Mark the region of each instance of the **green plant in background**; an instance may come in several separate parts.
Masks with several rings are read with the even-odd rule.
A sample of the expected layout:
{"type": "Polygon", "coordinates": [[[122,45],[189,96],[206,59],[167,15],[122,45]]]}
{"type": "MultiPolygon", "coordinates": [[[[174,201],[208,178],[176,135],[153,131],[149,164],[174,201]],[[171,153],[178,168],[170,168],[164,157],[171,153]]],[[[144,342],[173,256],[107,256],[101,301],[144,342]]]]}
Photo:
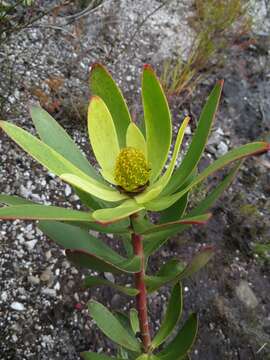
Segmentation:
{"type": "MultiPolygon", "coordinates": [[[[178,326],[182,311],[182,281],[203,267],[213,255],[213,248],[208,247],[197,253],[189,264],[184,264],[178,259],[173,258],[163,265],[156,274],[148,274],[148,260],[170,237],[182,231],[192,224],[203,224],[212,216],[207,211],[230,184],[239,168],[243,158],[269,150],[269,144],[262,142],[254,142],[232,150],[198,173],[197,165],[203,153],[222,91],[222,82],[218,82],[212,91],[202,111],[196,132],[185,156],[179,167],[175,165],[189,118],[184,119],[179,129],[172,156],[168,162],[168,156],[172,141],[172,123],[167,101],[157,77],[149,64],[144,67],[142,78],[142,97],[146,135],[133,122],[121,92],[105,68],[98,64],[93,66],[90,77],[90,84],[93,95],[88,111],[88,128],[91,145],[99,166],[99,174],[95,171],[67,134],[53,118],[39,106],[32,107],[31,115],[41,141],[22,129],[10,123],[1,121],[1,129],[42,165],[65,181],[72,185],[88,210],[82,211],[38,204],[15,196],[0,195],[0,201],[4,206],[0,210],[0,219],[10,219],[39,220],[39,228],[66,251],[68,259],[78,265],[92,270],[117,274],[129,274],[134,276],[134,284],[118,285],[98,276],[87,276],[83,287],[110,286],[129,296],[136,296],[137,304],[136,309],[131,309],[129,315],[113,314],[101,304],[93,300],[88,303],[89,312],[102,332],[118,345],[117,359],[151,359],[172,360],[189,359],[188,353],[195,340],[199,319],[192,313],[171,341],[167,340],[178,326]],[[172,285],[172,293],[160,328],[152,339],[150,333],[147,308],[147,294],[156,291],[166,284],[172,285]],[[187,214],[186,210],[189,194],[193,188],[215,172],[234,161],[236,162],[227,175],[198,205],[187,214]],[[89,230],[118,235],[122,240],[127,255],[122,256],[98,238],[90,235],[89,230]],[[154,223],[151,219],[151,212],[158,212],[159,220],[154,223]]],[[[88,360],[109,360],[107,355],[85,352],[81,356],[88,360]]]]}
{"type": "Polygon", "coordinates": [[[179,94],[185,90],[191,89],[196,86],[201,77],[201,71],[207,69],[215,67],[210,65],[210,61],[219,66],[224,57],[225,52],[233,43],[233,42],[250,29],[250,18],[247,13],[248,0],[194,0],[194,11],[195,15],[189,19],[190,24],[196,33],[194,42],[185,62],[180,57],[175,61],[171,60],[166,60],[163,65],[161,80],[168,94],[179,94]]]}

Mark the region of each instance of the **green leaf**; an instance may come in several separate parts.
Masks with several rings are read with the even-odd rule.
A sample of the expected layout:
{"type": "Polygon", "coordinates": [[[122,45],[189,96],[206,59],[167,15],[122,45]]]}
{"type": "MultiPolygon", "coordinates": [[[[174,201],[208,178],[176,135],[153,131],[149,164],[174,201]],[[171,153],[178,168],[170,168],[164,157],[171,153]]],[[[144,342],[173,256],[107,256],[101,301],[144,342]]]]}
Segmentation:
{"type": "MultiPolygon", "coordinates": [[[[71,138],[52,116],[39,106],[34,106],[30,109],[33,122],[41,140],[74,165],[91,177],[102,182],[103,180],[82,153],[71,138]]],[[[82,192],[78,189],[75,188],[75,191],[84,205],[91,209],[95,209],[106,206],[102,201],[82,192]]]]}
{"type": "Polygon", "coordinates": [[[176,229],[180,227],[181,229],[180,225],[186,224],[189,225],[199,225],[204,224],[211,218],[212,214],[211,213],[207,213],[205,214],[199,215],[192,217],[185,217],[179,220],[167,223],[165,223],[157,225],[153,225],[146,230],[140,233],[144,235],[149,234],[151,234],[156,232],[160,232],[160,230],[164,230],[169,229],[167,230],[172,230],[176,229]]]}
{"type": "Polygon", "coordinates": [[[186,267],[183,272],[179,276],[181,280],[188,277],[192,276],[193,274],[197,272],[207,264],[214,255],[214,248],[209,246],[200,251],[195,255],[191,261],[186,267]]]}
{"type": "Polygon", "coordinates": [[[165,224],[165,223],[177,221],[177,220],[182,218],[184,214],[187,207],[189,195],[189,192],[188,192],[171,206],[161,212],[161,215],[158,223],[161,224],[165,224]]]}
{"type": "Polygon", "coordinates": [[[112,116],[116,130],[118,138],[119,144],[121,148],[125,147],[126,141],[126,132],[129,125],[131,121],[131,117],[127,106],[120,89],[116,84],[107,70],[103,66],[99,64],[92,65],[90,76],[90,88],[93,94],[99,96],[104,101],[110,112],[112,116]]]}
{"type": "Polygon", "coordinates": [[[125,200],[122,204],[114,208],[102,209],[94,211],[92,215],[95,220],[101,223],[107,223],[117,221],[125,218],[143,209],[143,206],[138,205],[133,199],[128,199],[130,200],[125,200]]]}
{"type": "Polygon", "coordinates": [[[28,220],[47,220],[68,221],[72,222],[74,221],[89,222],[94,221],[90,213],[73,210],[54,206],[36,205],[30,205],[18,205],[0,208],[0,219],[13,220],[17,219],[28,220]]]}
{"type": "MultiPolygon", "coordinates": [[[[208,210],[217,200],[225,190],[229,187],[241,165],[243,161],[239,161],[230,171],[226,177],[216,186],[214,190],[207,195],[189,214],[189,216],[196,216],[208,210]]],[[[168,240],[168,238],[176,234],[177,233],[182,232],[187,229],[190,225],[183,225],[178,228],[164,230],[159,233],[155,233],[144,236],[144,247],[146,256],[150,256],[154,252],[168,240]]]]}
{"type": "Polygon", "coordinates": [[[134,360],[159,360],[159,357],[155,356],[157,355],[151,354],[143,354],[141,355],[134,360]]]}
{"type": "Polygon", "coordinates": [[[167,169],[163,175],[151,186],[144,192],[141,194],[135,197],[136,202],[141,203],[147,202],[157,197],[166,186],[169,181],[175,166],[175,165],[182,141],[184,136],[185,130],[187,126],[189,121],[189,117],[186,117],[183,122],[178,132],[178,133],[173,153],[170,163],[167,169]]]}
{"type": "Polygon", "coordinates": [[[117,357],[117,358],[109,356],[104,354],[92,352],[84,352],[80,354],[83,359],[86,360],[125,360],[122,358],[117,357]]]}
{"type": "Polygon", "coordinates": [[[151,182],[154,182],[155,180],[160,174],[167,160],[171,143],[172,133],[171,116],[167,101],[159,81],[150,65],[145,65],[143,73],[142,84],[142,97],[144,112],[144,118],[146,130],[146,136],[148,159],[151,169],[151,182]]]}
{"type": "Polygon", "coordinates": [[[94,222],[87,223],[85,222],[74,222],[71,224],[85,229],[97,231],[101,233],[114,234],[128,235],[130,232],[130,223],[129,218],[127,218],[122,220],[115,223],[109,224],[101,224],[94,222]]]}
{"type": "Polygon", "coordinates": [[[133,229],[135,233],[142,233],[146,231],[153,226],[146,212],[145,211],[141,211],[135,216],[131,218],[132,229],[133,229]]]}
{"type": "Polygon", "coordinates": [[[92,179],[78,168],[71,163],[53,149],[24,130],[8,122],[0,121],[0,127],[19,145],[35,159],[50,171],[59,176],[63,174],[68,173],[74,174],[82,178],[90,179],[93,184],[104,189],[110,190],[110,187],[107,186],[94,179],[92,179]]]}
{"type": "Polygon", "coordinates": [[[134,122],[131,122],[127,130],[126,137],[126,146],[128,147],[132,147],[136,149],[140,150],[144,153],[146,160],[147,158],[147,147],[145,139],[139,128],[136,126],[134,122]]]}
{"type": "Polygon", "coordinates": [[[32,201],[25,199],[15,195],[12,195],[0,194],[0,204],[3,204],[11,206],[12,205],[29,205],[31,204],[36,205],[36,203],[32,201]]]}
{"type": "Polygon", "coordinates": [[[140,327],[139,323],[138,312],[135,308],[131,308],[130,311],[130,324],[132,329],[135,335],[136,334],[140,332],[140,327]]]}
{"type": "Polygon", "coordinates": [[[107,207],[107,204],[103,201],[100,199],[96,198],[85,192],[77,188],[74,189],[74,190],[79,197],[82,204],[84,204],[88,209],[95,210],[107,207]]]}
{"type": "Polygon", "coordinates": [[[90,141],[93,151],[98,162],[102,170],[107,172],[113,174],[116,161],[116,159],[120,151],[117,135],[114,123],[111,115],[104,101],[98,96],[94,96],[91,100],[89,105],[88,112],[88,129],[90,141]]]}
{"type": "Polygon", "coordinates": [[[31,115],[33,122],[41,140],[70,162],[88,175],[96,179],[100,179],[97,173],[68,134],[58,123],[51,115],[39,106],[32,106],[30,110],[31,115]]]}
{"type": "Polygon", "coordinates": [[[165,316],[162,322],[159,330],[153,339],[151,347],[154,349],[161,345],[169,336],[172,332],[177,324],[181,316],[182,312],[183,303],[182,292],[182,287],[180,283],[178,283],[174,286],[171,297],[168,304],[165,316]]]}
{"type": "Polygon", "coordinates": [[[254,155],[256,155],[267,151],[269,145],[264,142],[256,142],[244,145],[230,151],[226,154],[218,159],[210,165],[202,172],[183,190],[175,194],[151,201],[146,204],[144,204],[147,209],[153,211],[159,211],[164,209],[172,205],[178,200],[193,187],[198,184],[217,171],[234,161],[237,160],[254,155]]]}
{"type": "Polygon", "coordinates": [[[182,273],[186,266],[186,263],[183,262],[178,259],[174,258],[173,258],[169,260],[164,264],[163,264],[159,271],[158,270],[157,276],[163,277],[164,276],[175,276],[181,273],[182,273]]]}
{"type": "Polygon", "coordinates": [[[106,286],[111,287],[129,296],[136,296],[139,292],[137,289],[125,286],[118,285],[112,282],[96,276],[87,276],[84,281],[83,283],[83,287],[85,288],[94,287],[106,286]]]}
{"type": "Polygon", "coordinates": [[[158,355],[159,359],[164,360],[181,360],[190,350],[194,343],[197,334],[198,326],[198,322],[196,314],[191,314],[181,330],[178,333],[171,343],[161,352],[158,355]]]}
{"type": "Polygon", "coordinates": [[[82,268],[86,268],[102,272],[109,272],[117,274],[120,273],[135,273],[140,271],[141,265],[141,260],[139,256],[135,256],[129,259],[125,259],[121,262],[117,262],[107,261],[97,256],[81,250],[71,250],[67,249],[66,254],[67,258],[76,265],[82,268]]]}
{"type": "Polygon", "coordinates": [[[124,272],[136,272],[140,270],[140,257],[134,257],[130,259],[126,259],[113,250],[101,240],[89,234],[87,230],[68,224],[57,222],[44,221],[39,224],[39,228],[50,238],[59,245],[67,249],[67,257],[79,265],[98,271],[106,271],[115,273],[124,272]]]}
{"type": "Polygon", "coordinates": [[[184,159],[179,167],[175,172],[164,192],[163,195],[167,195],[172,193],[177,190],[196,167],[201,157],[207,142],[208,137],[211,130],[212,125],[219,102],[223,86],[223,81],[219,81],[215,86],[208,98],[200,116],[197,129],[193,137],[192,141],[184,158],[184,159]]]}
{"type": "Polygon", "coordinates": [[[72,174],[62,174],[60,177],[62,180],[76,187],[85,192],[95,196],[103,200],[110,202],[114,202],[123,200],[127,198],[127,195],[121,194],[117,191],[112,188],[108,188],[106,189],[95,183],[90,177],[86,179],[72,174]]]}
{"type": "Polygon", "coordinates": [[[135,337],[130,335],[113,314],[105,307],[101,304],[95,301],[90,301],[88,304],[88,308],[91,315],[95,321],[97,325],[105,335],[118,344],[132,351],[136,352],[140,352],[141,348],[140,344],[135,337]]]}
{"type": "Polygon", "coordinates": [[[191,210],[189,215],[194,216],[206,211],[211,207],[213,206],[213,205],[225,190],[230,186],[238,171],[243,162],[243,160],[239,160],[234,166],[228,173],[222,181],[220,181],[218,185],[193,209],[191,210]]]}
{"type": "Polygon", "coordinates": [[[174,259],[169,265],[169,266],[158,273],[157,276],[146,276],[145,281],[147,285],[148,293],[153,292],[165,285],[169,283],[173,283],[177,281],[181,281],[186,278],[191,276],[198,271],[207,264],[214,254],[214,249],[211,247],[206,247],[195,255],[189,264],[184,268],[183,267],[182,262],[177,263],[174,259]]]}
{"type": "MultiPolygon", "coordinates": [[[[184,216],[187,205],[190,192],[187,192],[186,194],[170,207],[164,210],[160,213],[160,218],[158,223],[160,224],[178,220],[182,218],[184,216]]],[[[179,190],[180,191],[186,187],[188,185],[196,178],[197,174],[197,169],[195,169],[187,179],[179,190]]],[[[202,211],[199,213],[195,215],[198,215],[204,212],[202,211]]]]}

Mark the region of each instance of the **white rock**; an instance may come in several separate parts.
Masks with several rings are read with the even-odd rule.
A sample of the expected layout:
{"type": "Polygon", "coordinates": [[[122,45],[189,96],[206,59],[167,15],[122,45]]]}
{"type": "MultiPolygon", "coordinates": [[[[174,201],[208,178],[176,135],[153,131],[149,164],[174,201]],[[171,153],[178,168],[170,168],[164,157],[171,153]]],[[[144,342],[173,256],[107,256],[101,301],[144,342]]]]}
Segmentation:
{"type": "Polygon", "coordinates": [[[1,293],[1,300],[4,302],[6,302],[8,298],[8,295],[6,291],[5,291],[1,293]]]}
{"type": "Polygon", "coordinates": [[[257,307],[258,305],[258,300],[252,289],[250,287],[247,281],[242,280],[235,290],[236,292],[236,294],[240,301],[245,304],[246,307],[249,308],[253,309],[257,307]]]}
{"type": "Polygon", "coordinates": [[[218,145],[217,150],[217,154],[220,156],[225,155],[228,151],[228,145],[226,143],[222,142],[221,141],[218,145]]]}
{"type": "Polygon", "coordinates": [[[25,244],[27,248],[29,251],[33,250],[38,240],[35,239],[30,241],[25,242],[25,244]]]}
{"type": "Polygon", "coordinates": [[[67,184],[65,187],[65,194],[67,197],[71,195],[72,191],[71,187],[67,184]]]}
{"type": "Polygon", "coordinates": [[[12,302],[11,307],[13,310],[20,311],[24,311],[25,309],[24,305],[22,303],[16,302],[12,302]]]}
{"type": "Polygon", "coordinates": [[[45,295],[51,296],[52,297],[56,297],[57,294],[55,289],[45,288],[46,289],[42,289],[42,293],[45,295]]]}

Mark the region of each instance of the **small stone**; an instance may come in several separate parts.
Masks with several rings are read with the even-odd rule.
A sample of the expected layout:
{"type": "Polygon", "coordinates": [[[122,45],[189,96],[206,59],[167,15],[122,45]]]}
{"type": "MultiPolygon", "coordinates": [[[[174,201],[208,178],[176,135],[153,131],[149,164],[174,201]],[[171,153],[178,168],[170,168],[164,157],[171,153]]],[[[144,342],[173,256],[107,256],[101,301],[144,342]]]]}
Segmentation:
{"type": "Polygon", "coordinates": [[[8,295],[6,291],[5,291],[1,293],[1,300],[4,302],[6,302],[8,298],[8,295]]]}
{"type": "Polygon", "coordinates": [[[228,151],[228,145],[225,143],[221,141],[218,145],[217,150],[217,154],[220,156],[225,155],[228,151]]]}
{"type": "Polygon", "coordinates": [[[40,277],[40,280],[44,282],[50,282],[53,278],[53,274],[51,270],[49,269],[45,269],[42,273],[40,277]]]}
{"type": "Polygon", "coordinates": [[[55,289],[45,288],[46,289],[42,289],[42,293],[45,295],[47,295],[51,297],[56,297],[57,294],[55,289]]]}
{"type": "Polygon", "coordinates": [[[104,277],[109,281],[113,283],[115,283],[115,279],[112,273],[108,272],[104,272],[104,277]]]}
{"type": "Polygon", "coordinates": [[[253,309],[257,307],[258,303],[257,297],[256,296],[253,291],[250,287],[247,281],[242,280],[235,290],[236,290],[236,294],[240,301],[248,308],[253,309]]]}
{"type": "Polygon", "coordinates": [[[66,185],[65,188],[65,193],[66,197],[70,196],[72,192],[72,190],[70,186],[68,185],[66,185]]]}
{"type": "Polygon", "coordinates": [[[16,302],[12,302],[11,307],[13,310],[20,311],[24,311],[25,309],[24,305],[22,303],[16,302]]]}
{"type": "Polygon", "coordinates": [[[38,240],[34,239],[36,240],[33,240],[25,242],[25,244],[27,248],[29,251],[33,250],[38,240]]]}
{"type": "Polygon", "coordinates": [[[38,285],[40,283],[40,279],[36,276],[34,276],[30,275],[29,277],[28,275],[28,279],[27,277],[29,283],[34,285],[38,285]]]}

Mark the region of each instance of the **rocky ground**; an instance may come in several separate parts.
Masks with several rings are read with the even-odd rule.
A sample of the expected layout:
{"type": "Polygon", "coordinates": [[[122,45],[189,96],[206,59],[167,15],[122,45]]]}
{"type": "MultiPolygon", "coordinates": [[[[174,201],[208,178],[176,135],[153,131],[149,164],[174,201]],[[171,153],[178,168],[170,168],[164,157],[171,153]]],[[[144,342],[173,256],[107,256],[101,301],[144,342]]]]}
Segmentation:
{"type": "MultiPolygon", "coordinates": [[[[61,7],[52,15],[46,16],[33,26],[12,36],[0,45],[0,92],[2,103],[2,116],[32,132],[34,131],[28,112],[28,104],[38,101],[53,113],[91,159],[85,127],[85,107],[89,96],[87,82],[89,67],[95,61],[102,62],[108,67],[124,90],[134,117],[139,118],[141,114],[139,82],[142,63],[151,63],[160,73],[162,61],[175,55],[178,48],[184,53],[192,44],[193,32],[188,25],[187,19],[192,10],[189,1],[174,1],[164,5],[159,1],[108,0],[78,19],[74,17],[80,10],[74,6],[61,7]]],[[[213,210],[213,219],[204,228],[195,228],[171,240],[150,262],[150,268],[155,269],[166,259],[175,256],[187,260],[202,244],[215,244],[216,255],[213,261],[195,277],[185,283],[185,315],[193,309],[201,315],[199,336],[192,352],[192,359],[209,360],[223,359],[228,360],[270,359],[269,258],[254,253],[254,243],[268,243],[270,236],[269,217],[270,197],[269,155],[246,161],[236,181],[213,210]]],[[[131,302],[114,291],[103,288],[84,292],[79,285],[85,274],[68,263],[62,250],[46,239],[33,223],[16,222],[0,222],[0,360],[53,360],[57,359],[74,360],[80,359],[79,352],[86,350],[114,352],[112,344],[101,335],[89,317],[85,305],[90,298],[96,298],[114,309],[130,307],[131,302]]],[[[195,93],[185,103],[178,97],[170,99],[176,126],[185,111],[193,115],[192,131],[198,117],[203,101],[217,79],[225,78],[225,86],[221,105],[202,167],[234,146],[256,139],[269,138],[270,88],[270,11],[265,1],[256,1],[253,8],[254,23],[252,44],[243,48],[237,45],[232,48],[220,70],[213,73],[199,84],[195,93]]],[[[80,203],[69,187],[47,172],[1,133],[0,142],[0,193],[16,194],[42,203],[80,208],[80,203]]],[[[159,323],[167,294],[167,289],[150,297],[150,313],[154,329],[159,323]]],[[[41,7],[55,6],[55,1],[41,1],[41,7]]],[[[205,191],[205,187],[197,190],[194,202],[205,191]]]]}

